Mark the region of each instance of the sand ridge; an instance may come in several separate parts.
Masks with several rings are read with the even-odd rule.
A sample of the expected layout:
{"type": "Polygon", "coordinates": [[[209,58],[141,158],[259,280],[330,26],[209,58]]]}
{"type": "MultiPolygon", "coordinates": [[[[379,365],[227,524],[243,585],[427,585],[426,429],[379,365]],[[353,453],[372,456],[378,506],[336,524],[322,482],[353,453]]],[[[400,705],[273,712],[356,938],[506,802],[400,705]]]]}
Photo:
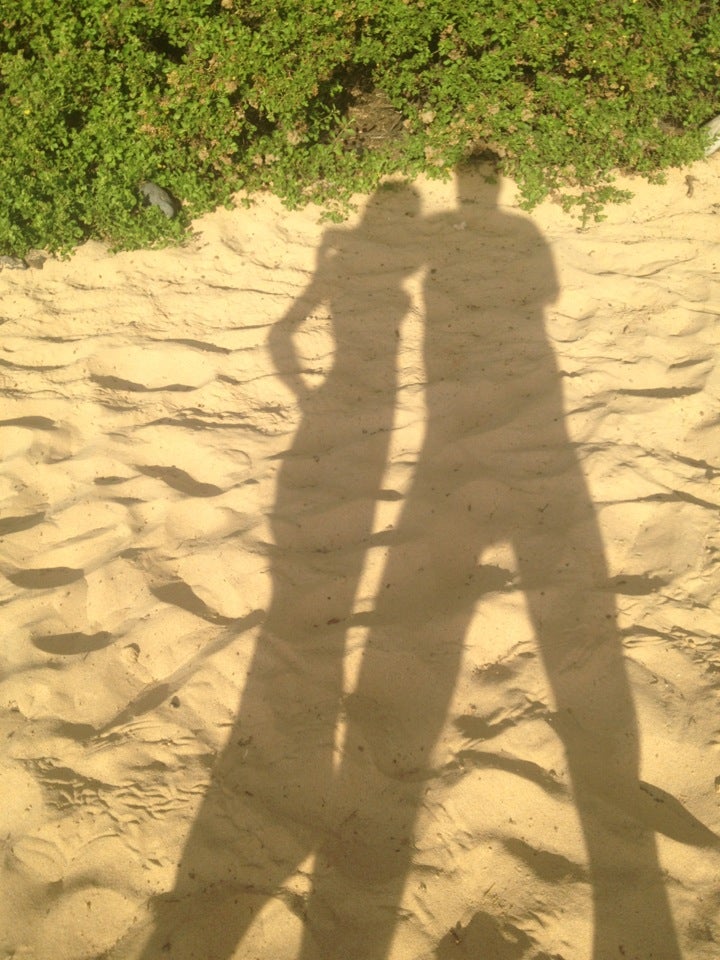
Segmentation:
{"type": "Polygon", "coordinates": [[[551,205],[523,215],[512,184],[491,185],[476,170],[449,184],[427,181],[378,192],[344,225],[321,223],[315,209],[289,213],[273,198],[204,217],[181,249],[112,254],[94,242],[38,271],[2,271],[0,379],[0,549],[2,766],[0,956],[45,960],[176,960],[496,957],[500,960],[605,957],[715,958],[720,932],[717,725],[720,429],[717,416],[719,167],[713,160],[696,165],[692,198],[679,170],[662,187],[633,182],[636,198],[584,232],[551,205]]]}

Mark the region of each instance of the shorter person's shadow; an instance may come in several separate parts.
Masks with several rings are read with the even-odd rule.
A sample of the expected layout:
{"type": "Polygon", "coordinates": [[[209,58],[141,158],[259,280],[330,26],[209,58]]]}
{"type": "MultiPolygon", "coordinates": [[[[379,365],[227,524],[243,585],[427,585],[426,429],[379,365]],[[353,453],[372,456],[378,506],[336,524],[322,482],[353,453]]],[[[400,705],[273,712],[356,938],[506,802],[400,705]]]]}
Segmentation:
{"type": "MultiPolygon", "coordinates": [[[[499,541],[510,542],[555,704],[547,714],[564,746],[587,849],[594,900],[594,958],[681,958],[655,847],[655,830],[638,774],[638,730],[595,511],[565,423],[560,375],[544,329],[543,308],[557,296],[554,267],[547,245],[527,220],[500,211],[475,172],[459,171],[460,205],[454,213],[420,219],[417,194],[409,188],[378,191],[357,229],[327,231],[312,284],[271,334],[270,348],[279,373],[301,404],[302,421],[280,468],[273,514],[272,601],[243,694],[240,713],[186,844],[173,893],[158,905],[157,926],[143,954],[144,960],[230,960],[258,913],[270,898],[282,899],[302,928],[301,960],[386,960],[396,928],[404,886],[413,862],[413,837],[424,796],[445,759],[434,754],[456,683],[465,639],[479,597],[512,579],[512,572],[481,565],[483,550],[499,541]],[[396,404],[398,326],[411,305],[402,282],[419,268],[426,269],[424,357],[427,422],[425,439],[398,525],[384,540],[373,535],[396,404]],[[363,621],[369,629],[356,688],[349,694],[344,689],[343,658],[366,551],[382,542],[390,550],[373,610],[363,621]],[[334,362],[318,388],[308,386],[309,363],[298,356],[294,336],[303,323],[313,323],[324,304],[330,311],[335,346],[334,362]],[[344,743],[336,743],[340,717],[347,723],[344,743]]],[[[698,824],[697,842],[714,842],[714,838],[698,824]]]]}
{"type": "MultiPolygon", "coordinates": [[[[411,304],[402,282],[422,265],[403,241],[419,217],[418,193],[405,187],[376,194],[356,229],[329,229],[324,237],[312,283],[270,334],[270,350],[280,377],[296,398],[302,417],[291,447],[282,456],[271,523],[274,543],[271,555],[272,597],[242,697],[239,714],[227,746],[212,772],[212,781],[186,843],[173,893],[157,904],[157,927],[143,954],[145,958],[224,960],[232,956],[264,901],[277,895],[306,921],[310,932],[303,949],[312,952],[312,936],[331,937],[329,928],[316,929],[311,910],[284,882],[342,826],[336,820],[334,794],[337,725],[343,707],[345,643],[387,464],[396,400],[398,329],[411,304]],[[335,353],[327,373],[318,372],[326,358],[305,360],[297,354],[296,336],[305,326],[322,324],[329,316],[335,353]]],[[[355,927],[353,949],[362,951],[363,931],[355,927]]],[[[338,944],[346,944],[348,933],[334,932],[338,944]]]]}

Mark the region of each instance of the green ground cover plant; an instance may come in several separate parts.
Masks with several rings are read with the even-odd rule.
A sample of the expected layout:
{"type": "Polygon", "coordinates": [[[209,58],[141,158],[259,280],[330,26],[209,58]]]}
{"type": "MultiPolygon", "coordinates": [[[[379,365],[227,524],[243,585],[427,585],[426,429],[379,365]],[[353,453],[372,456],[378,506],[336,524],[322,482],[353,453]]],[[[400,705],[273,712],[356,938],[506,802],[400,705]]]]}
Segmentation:
{"type": "Polygon", "coordinates": [[[701,156],[707,141],[700,127],[720,111],[720,4],[703,0],[437,0],[185,0],[4,0],[0,17],[0,253],[22,256],[33,247],[64,253],[88,237],[101,238],[117,249],[181,241],[191,217],[225,203],[239,190],[273,190],[290,206],[316,201],[341,214],[353,191],[372,189],[385,173],[446,175],[458,161],[474,152],[491,151],[502,171],[518,180],[528,208],[550,195],[586,219],[624,195],[613,186],[613,171],[636,172],[652,178],[701,156]],[[142,203],[139,185],[148,180],[161,185],[179,204],[175,218],[142,203]]]}

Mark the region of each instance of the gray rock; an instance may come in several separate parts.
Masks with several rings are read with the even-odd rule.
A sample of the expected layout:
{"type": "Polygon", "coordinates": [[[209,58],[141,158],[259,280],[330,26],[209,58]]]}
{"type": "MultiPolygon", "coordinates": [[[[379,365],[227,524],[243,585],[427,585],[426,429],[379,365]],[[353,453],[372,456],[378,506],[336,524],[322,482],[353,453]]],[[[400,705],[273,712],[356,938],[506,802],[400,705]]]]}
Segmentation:
{"type": "Polygon", "coordinates": [[[177,211],[175,202],[168,192],[161,187],[151,181],[144,180],[139,184],[139,191],[150,205],[158,207],[167,218],[173,218],[177,211]]]}
{"type": "Polygon", "coordinates": [[[28,265],[23,259],[6,255],[0,255],[0,268],[7,269],[13,269],[24,270],[28,269],[28,265]]]}
{"type": "Polygon", "coordinates": [[[32,248],[25,254],[25,260],[28,266],[35,269],[42,269],[45,261],[50,259],[50,254],[45,251],[32,248]]]}
{"type": "Polygon", "coordinates": [[[709,139],[709,143],[705,151],[705,155],[709,156],[716,152],[720,147],[720,115],[714,118],[702,127],[707,133],[709,139]]]}

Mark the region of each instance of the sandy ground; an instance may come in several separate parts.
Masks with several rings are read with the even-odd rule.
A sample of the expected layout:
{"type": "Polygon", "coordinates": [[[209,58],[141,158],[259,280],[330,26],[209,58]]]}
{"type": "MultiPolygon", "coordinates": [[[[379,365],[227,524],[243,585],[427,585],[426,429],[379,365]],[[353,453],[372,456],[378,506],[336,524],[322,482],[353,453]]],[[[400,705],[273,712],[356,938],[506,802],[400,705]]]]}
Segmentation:
{"type": "Polygon", "coordinates": [[[494,188],[476,170],[452,181],[381,190],[344,226],[322,224],[315,209],[290,213],[272,198],[201,219],[184,249],[112,254],[96,243],[40,270],[0,271],[0,552],[1,657],[0,956],[3,960],[531,960],[717,960],[720,949],[719,733],[720,437],[720,159],[696,165],[692,197],[679,170],[662,187],[635,182],[636,198],[584,232],[552,205],[522,215],[511,183],[494,188]]]}

